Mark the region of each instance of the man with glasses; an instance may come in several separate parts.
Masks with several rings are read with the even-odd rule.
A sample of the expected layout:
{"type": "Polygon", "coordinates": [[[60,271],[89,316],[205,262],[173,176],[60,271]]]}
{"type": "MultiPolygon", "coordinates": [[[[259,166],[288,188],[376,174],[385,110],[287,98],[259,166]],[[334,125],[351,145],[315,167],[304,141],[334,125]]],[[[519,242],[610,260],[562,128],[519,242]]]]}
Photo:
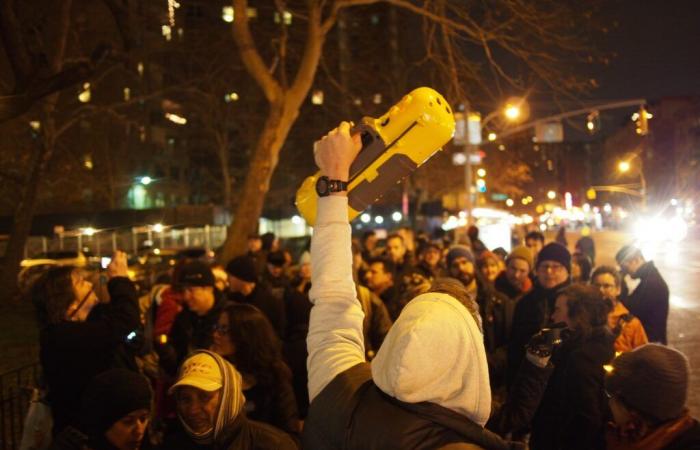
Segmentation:
{"type": "Polygon", "coordinates": [[[554,304],[559,291],[570,284],[571,255],[565,247],[557,243],[550,243],[543,247],[537,256],[535,268],[536,278],[534,288],[517,303],[514,313],[508,351],[507,383],[512,383],[524,356],[526,344],[534,334],[547,325],[554,309],[554,304]]]}
{"type": "Polygon", "coordinates": [[[632,278],[640,279],[639,284],[629,296],[623,300],[626,306],[642,323],[650,342],[656,342],[667,345],[667,321],[669,310],[669,288],[665,281],[652,261],[646,261],[641,251],[636,247],[629,245],[622,247],[616,255],[616,260],[623,274],[629,274],[632,278]]]}
{"type": "Polygon", "coordinates": [[[619,301],[622,278],[618,271],[609,266],[600,266],[593,273],[591,280],[591,284],[598,288],[605,299],[611,302],[612,310],[608,316],[608,325],[616,339],[614,345],[616,352],[623,352],[630,351],[649,342],[642,323],[619,301]]]}

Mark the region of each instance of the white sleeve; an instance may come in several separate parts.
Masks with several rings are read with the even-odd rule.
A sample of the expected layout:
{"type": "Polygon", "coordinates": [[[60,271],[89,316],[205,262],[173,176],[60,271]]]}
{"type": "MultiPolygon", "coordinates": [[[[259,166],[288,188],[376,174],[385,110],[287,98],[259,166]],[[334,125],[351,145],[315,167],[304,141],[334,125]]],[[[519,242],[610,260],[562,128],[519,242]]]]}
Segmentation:
{"type": "Polygon", "coordinates": [[[308,296],[314,305],[311,310],[307,341],[308,357],[307,361],[309,398],[311,402],[336,375],[356,365],[365,361],[363,335],[362,329],[364,314],[358,301],[352,274],[351,230],[348,221],[348,197],[336,196],[329,196],[318,199],[318,211],[311,244],[312,286],[308,296]]]}

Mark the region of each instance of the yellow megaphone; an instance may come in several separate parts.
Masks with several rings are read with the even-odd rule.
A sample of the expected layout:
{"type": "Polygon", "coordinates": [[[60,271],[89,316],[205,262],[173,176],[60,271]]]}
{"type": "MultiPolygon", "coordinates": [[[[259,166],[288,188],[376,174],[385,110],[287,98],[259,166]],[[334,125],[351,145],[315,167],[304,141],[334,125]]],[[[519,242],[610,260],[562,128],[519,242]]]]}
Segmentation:
{"type": "MultiPolygon", "coordinates": [[[[360,124],[353,129],[353,134],[361,132],[362,148],[350,168],[350,177],[348,181],[349,219],[351,221],[370,205],[378,200],[393,185],[399,182],[425,162],[453,137],[455,129],[455,122],[452,110],[443,97],[433,89],[421,86],[406,95],[386,113],[378,118],[365,117],[360,124]]],[[[311,227],[315,224],[318,196],[316,192],[316,183],[320,173],[306,178],[298,190],[296,196],[296,205],[301,215],[311,227]]]]}

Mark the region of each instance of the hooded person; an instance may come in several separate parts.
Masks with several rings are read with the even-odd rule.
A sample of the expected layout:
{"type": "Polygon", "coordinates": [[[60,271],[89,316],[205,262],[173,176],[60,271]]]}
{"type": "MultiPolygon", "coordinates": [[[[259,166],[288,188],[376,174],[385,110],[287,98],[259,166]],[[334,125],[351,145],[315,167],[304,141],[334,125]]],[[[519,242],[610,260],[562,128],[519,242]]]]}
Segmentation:
{"type": "MultiPolygon", "coordinates": [[[[340,194],[320,197],[311,248],[313,269],[310,299],[313,304],[307,340],[310,406],[303,432],[303,447],[317,449],[400,449],[434,449],[453,444],[473,444],[486,449],[509,449],[512,445],[482,427],[490,415],[491,397],[483,338],[474,304],[471,311],[461,302],[470,298],[459,284],[454,293],[432,291],[419,295],[407,304],[390,330],[371,364],[366,362],[363,338],[363,313],[356,294],[352,273],[351,234],[347,211],[347,196],[340,194]]],[[[344,122],[315,145],[315,157],[323,175],[333,179],[347,180],[350,165],[360,147],[359,136],[350,137],[350,123],[344,122]]]]}
{"type": "Polygon", "coordinates": [[[248,419],[243,408],[245,401],[242,386],[242,377],[235,367],[215,353],[205,350],[201,350],[193,353],[185,360],[179,370],[176,383],[170,388],[169,393],[175,396],[177,413],[180,427],[169,431],[164,438],[163,448],[175,450],[184,449],[204,448],[234,450],[271,449],[281,449],[285,450],[298,449],[296,445],[289,435],[269,425],[248,419]]]}

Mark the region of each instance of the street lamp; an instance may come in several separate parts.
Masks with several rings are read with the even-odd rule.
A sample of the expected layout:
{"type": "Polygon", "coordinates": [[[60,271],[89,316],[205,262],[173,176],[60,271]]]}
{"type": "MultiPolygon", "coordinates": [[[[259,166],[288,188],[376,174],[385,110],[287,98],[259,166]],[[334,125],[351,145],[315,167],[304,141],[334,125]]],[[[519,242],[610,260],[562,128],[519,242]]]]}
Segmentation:
{"type": "Polygon", "coordinates": [[[640,194],[642,205],[642,210],[646,210],[647,203],[646,194],[646,180],[644,175],[643,162],[642,158],[636,153],[632,153],[628,160],[623,160],[618,163],[618,168],[619,172],[624,173],[628,173],[631,169],[631,160],[637,158],[639,166],[640,188],[640,194]]]}
{"type": "Polygon", "coordinates": [[[551,200],[554,200],[556,197],[556,192],[552,190],[551,190],[547,192],[547,198],[551,200]]]}

